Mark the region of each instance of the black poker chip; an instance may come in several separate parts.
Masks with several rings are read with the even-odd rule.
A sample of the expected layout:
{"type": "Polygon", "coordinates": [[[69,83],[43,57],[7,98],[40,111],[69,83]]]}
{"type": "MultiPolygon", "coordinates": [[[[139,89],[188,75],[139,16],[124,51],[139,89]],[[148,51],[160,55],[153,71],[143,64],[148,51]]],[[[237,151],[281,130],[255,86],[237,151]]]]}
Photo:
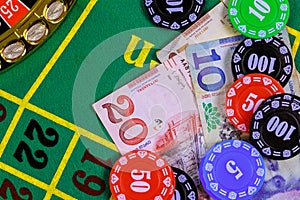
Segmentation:
{"type": "Polygon", "coordinates": [[[203,9],[204,5],[204,0],[145,0],[144,3],[146,7],[147,12],[155,24],[162,27],[167,28],[174,30],[178,30],[187,27],[199,19],[203,9]]]}
{"type": "Polygon", "coordinates": [[[198,194],[196,186],[194,182],[190,176],[185,172],[180,169],[173,167],[172,167],[174,174],[176,182],[176,187],[173,198],[171,199],[176,200],[178,199],[183,200],[197,200],[198,198],[198,194]]]}
{"type": "Polygon", "coordinates": [[[278,81],[284,87],[287,83],[292,75],[293,67],[293,62],[292,55],[288,47],[282,41],[275,37],[264,39],[255,39],[247,38],[242,41],[237,47],[234,52],[232,58],[232,72],[235,79],[237,79],[247,74],[252,73],[263,73],[272,77],[278,81]]]}
{"type": "Polygon", "coordinates": [[[265,100],[258,108],[254,114],[250,124],[250,142],[260,151],[263,156],[273,159],[279,160],[283,160],[291,158],[299,154],[300,152],[300,97],[290,94],[285,93],[272,96],[265,100]]]}

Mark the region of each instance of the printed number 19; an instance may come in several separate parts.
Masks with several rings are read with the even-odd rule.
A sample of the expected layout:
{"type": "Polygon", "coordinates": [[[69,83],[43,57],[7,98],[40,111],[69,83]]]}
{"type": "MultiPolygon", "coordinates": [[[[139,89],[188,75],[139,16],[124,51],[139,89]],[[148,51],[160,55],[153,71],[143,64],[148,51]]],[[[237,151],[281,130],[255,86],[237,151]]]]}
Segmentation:
{"type": "Polygon", "coordinates": [[[256,9],[255,9],[250,6],[249,7],[249,14],[253,14],[258,18],[259,18],[260,21],[263,21],[265,17],[261,13],[265,14],[270,13],[271,9],[270,7],[265,1],[261,0],[254,0],[254,5],[256,9]],[[260,12],[260,13],[258,12],[259,10],[260,12]]]}

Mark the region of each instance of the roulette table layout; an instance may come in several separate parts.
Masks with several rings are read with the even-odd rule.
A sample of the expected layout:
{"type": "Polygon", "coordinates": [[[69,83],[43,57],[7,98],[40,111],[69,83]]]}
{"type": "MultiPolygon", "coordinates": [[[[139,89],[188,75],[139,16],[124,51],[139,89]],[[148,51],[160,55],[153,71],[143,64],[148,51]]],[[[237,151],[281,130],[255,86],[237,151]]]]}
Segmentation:
{"type": "MultiPolygon", "coordinates": [[[[137,0],[126,1],[116,0],[0,0],[0,45],[1,49],[0,64],[0,199],[111,199],[111,194],[108,183],[110,170],[114,163],[119,158],[120,153],[92,108],[92,104],[131,80],[152,68],[159,63],[156,53],[182,32],[158,27],[150,20],[141,1],[137,0]]],[[[300,56],[298,52],[300,37],[300,21],[296,14],[300,7],[300,3],[295,0],[290,0],[290,18],[287,24],[287,28],[292,46],[292,52],[297,70],[300,70],[300,56]]],[[[207,12],[220,2],[219,0],[205,1],[203,14],[207,12]]]]}

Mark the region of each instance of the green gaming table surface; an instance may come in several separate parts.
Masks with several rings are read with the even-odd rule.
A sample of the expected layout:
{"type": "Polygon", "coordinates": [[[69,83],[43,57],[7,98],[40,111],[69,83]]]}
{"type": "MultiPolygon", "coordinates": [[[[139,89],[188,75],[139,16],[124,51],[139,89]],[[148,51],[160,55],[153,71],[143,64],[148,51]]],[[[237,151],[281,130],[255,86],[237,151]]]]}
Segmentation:
{"type": "MultiPolygon", "coordinates": [[[[143,0],[121,0],[77,0],[75,4],[58,29],[38,48],[12,67],[0,74],[0,199],[109,199],[111,195],[109,190],[108,179],[110,168],[119,155],[118,150],[101,124],[91,107],[93,103],[140,74],[144,73],[158,62],[155,55],[156,51],[163,47],[181,32],[154,27],[143,9],[143,0]],[[136,50],[130,55],[126,55],[130,41],[136,41],[136,50]],[[137,57],[143,49],[143,57],[137,57]]],[[[291,8],[291,15],[288,24],[293,53],[297,66],[300,67],[300,55],[297,54],[300,40],[300,22],[297,14],[300,8],[300,1],[290,0],[291,8]]],[[[204,13],[220,2],[218,0],[206,0],[204,13]]]]}

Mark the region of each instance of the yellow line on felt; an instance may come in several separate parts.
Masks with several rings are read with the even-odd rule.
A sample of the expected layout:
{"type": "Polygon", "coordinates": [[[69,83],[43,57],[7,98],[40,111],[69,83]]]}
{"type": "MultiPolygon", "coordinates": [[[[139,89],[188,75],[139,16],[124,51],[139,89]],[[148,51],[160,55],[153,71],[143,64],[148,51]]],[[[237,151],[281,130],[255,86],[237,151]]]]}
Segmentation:
{"type": "Polygon", "coordinates": [[[50,120],[64,127],[69,129],[74,132],[76,131],[75,125],[71,123],[66,120],[55,115],[54,114],[47,111],[34,105],[30,103],[28,103],[26,107],[29,110],[35,113],[40,115],[41,116],[50,120]]]}
{"type": "Polygon", "coordinates": [[[114,151],[119,152],[117,148],[114,143],[111,142],[93,133],[78,126],[74,125],[74,124],[51,113],[36,106],[29,103],[27,105],[27,109],[33,112],[58,124],[71,130],[75,132],[76,131],[81,135],[89,139],[106,147],[114,151]]]}
{"type": "MultiPolygon", "coordinates": [[[[51,113],[30,103],[27,103],[26,108],[27,109],[35,113],[56,123],[74,132],[78,130],[79,134],[87,138],[108,148],[114,151],[118,152],[118,150],[114,143],[111,142],[101,137],[82,128],[77,126],[70,122],[51,113]]],[[[21,110],[24,110],[23,106],[19,108],[18,115],[18,117],[16,113],[14,119],[14,123],[13,120],[8,129],[9,130],[7,136],[3,139],[1,144],[0,147],[0,158],[4,150],[13,131],[17,124],[19,119],[15,117],[21,118],[21,110]]],[[[0,96],[16,104],[21,105],[22,105],[22,99],[19,98],[9,93],[2,90],[0,90],[0,96]]]]}
{"type": "Polygon", "coordinates": [[[6,98],[5,99],[10,101],[18,105],[21,105],[23,100],[5,91],[0,89],[0,97],[6,98]]]}
{"type": "Polygon", "coordinates": [[[16,176],[21,179],[27,182],[44,190],[46,190],[50,187],[47,184],[37,179],[22,172],[6,164],[7,163],[0,162],[0,169],[1,169],[13,175],[14,176],[16,176]]]}
{"type": "Polygon", "coordinates": [[[24,111],[24,106],[19,106],[19,107],[16,112],[6,132],[0,144],[0,158],[1,158],[8,143],[18,123],[20,119],[22,114],[24,111]]]}
{"type": "Polygon", "coordinates": [[[75,200],[77,199],[73,197],[62,192],[62,191],[55,189],[53,193],[55,195],[63,199],[71,200],[75,200]]]}
{"type": "Polygon", "coordinates": [[[80,127],[77,127],[78,133],[83,136],[89,139],[106,147],[116,152],[119,152],[115,144],[99,136],[84,129],[80,127]]]}
{"type": "Polygon", "coordinates": [[[292,27],[287,26],[287,31],[288,29],[289,34],[293,35],[295,38],[294,42],[292,46],[292,53],[295,58],[298,51],[300,42],[300,32],[295,29],[291,28],[292,27]]]}
{"type": "Polygon", "coordinates": [[[78,31],[89,14],[94,6],[96,4],[97,0],[91,0],[86,7],[79,18],[66,37],[45,67],[37,79],[31,87],[28,92],[24,98],[24,102],[29,102],[32,97],[37,90],[40,86],[57,61],[64,51],[75,35],[78,31]]]}
{"type": "Polygon", "coordinates": [[[45,199],[51,199],[52,194],[53,194],[56,189],[56,187],[60,179],[73,152],[80,137],[80,136],[76,131],[66,151],[64,156],[63,157],[61,162],[51,182],[49,189],[48,189],[46,194],[44,198],[45,199]]]}
{"type": "Polygon", "coordinates": [[[15,114],[4,136],[0,144],[0,158],[1,158],[8,143],[19,121],[24,111],[23,101],[20,99],[2,90],[0,90],[0,96],[10,101],[19,105],[20,105],[15,114]]]}
{"type": "MultiPolygon", "coordinates": [[[[31,185],[33,185],[39,188],[47,191],[49,189],[49,185],[33,177],[18,170],[8,165],[7,164],[0,161],[0,170],[6,171],[8,173],[21,179],[26,182],[27,182],[31,185]]],[[[54,192],[54,194],[58,196],[64,199],[76,199],[72,197],[59,190],[56,189],[54,192]],[[65,198],[62,197],[67,197],[65,198]]]]}

